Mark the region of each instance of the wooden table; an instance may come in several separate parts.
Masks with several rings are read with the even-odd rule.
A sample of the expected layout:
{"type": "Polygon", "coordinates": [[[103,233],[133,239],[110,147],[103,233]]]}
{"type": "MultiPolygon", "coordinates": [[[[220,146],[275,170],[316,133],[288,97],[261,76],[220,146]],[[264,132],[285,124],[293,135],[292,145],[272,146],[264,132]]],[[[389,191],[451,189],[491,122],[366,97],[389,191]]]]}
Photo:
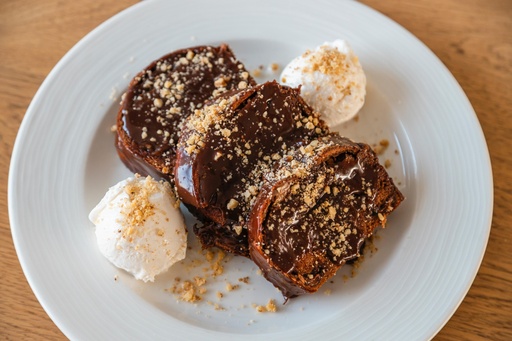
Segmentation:
{"type": "MultiPolygon", "coordinates": [[[[424,42],[443,62],[454,75],[468,96],[477,114],[487,139],[493,166],[495,201],[491,235],[483,263],[469,293],[451,319],[436,337],[435,340],[512,340],[512,200],[512,147],[508,145],[512,140],[512,0],[423,0],[411,1],[389,0],[363,0],[362,2],[376,9],[398,22],[424,42]]],[[[29,339],[66,339],[38,303],[23,274],[11,238],[7,208],[7,184],[9,164],[16,133],[31,99],[48,73],[63,55],[82,37],[106,19],[138,1],[134,0],[61,1],[55,0],[1,0],[0,5],[0,258],[0,339],[14,340],[29,339]]]]}

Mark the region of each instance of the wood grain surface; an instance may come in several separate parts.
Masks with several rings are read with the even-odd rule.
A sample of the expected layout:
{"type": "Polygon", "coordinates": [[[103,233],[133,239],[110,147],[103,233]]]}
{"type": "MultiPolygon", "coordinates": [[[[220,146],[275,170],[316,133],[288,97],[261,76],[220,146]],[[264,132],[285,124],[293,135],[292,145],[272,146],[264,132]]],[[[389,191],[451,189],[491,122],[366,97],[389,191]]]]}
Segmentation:
{"type": "MultiPolygon", "coordinates": [[[[390,17],[418,37],[437,55],[453,74],[466,93],[478,116],[488,143],[493,168],[495,200],[492,228],[488,246],[482,265],[468,294],[453,316],[435,338],[435,340],[512,340],[512,147],[508,145],[512,139],[512,0],[420,0],[414,1],[392,0],[362,0],[362,2],[390,17]]],[[[7,208],[7,187],[9,163],[17,131],[30,101],[46,76],[62,56],[87,33],[113,15],[137,2],[133,0],[62,1],[58,0],[0,0],[0,271],[0,340],[60,340],[66,338],[47,315],[31,291],[20,266],[12,241],[7,208]]]]}

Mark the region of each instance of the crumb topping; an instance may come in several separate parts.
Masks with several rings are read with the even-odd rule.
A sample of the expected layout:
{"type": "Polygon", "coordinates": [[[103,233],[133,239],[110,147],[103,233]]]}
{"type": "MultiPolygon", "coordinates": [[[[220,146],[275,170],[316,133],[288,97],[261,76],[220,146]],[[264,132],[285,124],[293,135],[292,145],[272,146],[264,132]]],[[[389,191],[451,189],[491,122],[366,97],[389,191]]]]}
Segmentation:
{"type": "Polygon", "coordinates": [[[303,67],[302,72],[306,74],[316,72],[320,72],[326,75],[341,76],[349,69],[349,62],[346,55],[329,46],[321,46],[319,52],[306,51],[302,56],[304,58],[309,62],[305,63],[307,66],[303,67]]]}
{"type": "Polygon", "coordinates": [[[128,207],[123,210],[124,215],[126,216],[127,224],[134,227],[143,225],[147,219],[154,214],[154,206],[150,199],[150,196],[158,191],[158,183],[150,177],[148,176],[144,182],[135,181],[130,183],[125,187],[125,193],[128,195],[129,201],[128,207]]]}
{"type": "Polygon", "coordinates": [[[277,312],[277,307],[274,300],[270,299],[266,305],[261,305],[253,304],[253,306],[256,310],[256,311],[260,313],[271,312],[277,312]]]}
{"type": "Polygon", "coordinates": [[[267,174],[270,174],[275,164],[301,146],[306,153],[314,153],[317,145],[314,139],[327,133],[327,128],[316,112],[308,110],[296,90],[281,87],[276,83],[270,82],[250,89],[242,90],[232,95],[218,97],[213,102],[194,112],[185,123],[183,135],[177,148],[188,154],[191,159],[198,160],[196,172],[206,172],[198,177],[203,181],[196,185],[201,187],[201,195],[211,205],[222,210],[227,221],[226,228],[232,230],[234,236],[247,236],[246,220],[267,174]],[[207,170],[200,165],[203,163],[208,164],[207,170]],[[214,196],[215,202],[209,201],[214,196]],[[215,187],[209,183],[216,183],[215,187]]]}
{"type": "MultiPolygon", "coordinates": [[[[125,227],[119,231],[124,239],[130,242],[133,242],[134,238],[143,232],[139,228],[143,226],[147,219],[155,214],[155,207],[151,199],[151,196],[159,191],[159,186],[164,186],[165,190],[172,196],[169,184],[165,182],[159,182],[148,176],[142,181],[134,181],[130,182],[125,186],[124,191],[127,194],[128,198],[127,202],[123,205],[121,212],[125,217],[125,227]]],[[[157,229],[157,236],[163,236],[163,231],[157,229]],[[162,231],[161,235],[158,231],[162,231]]],[[[135,174],[136,179],[140,178],[139,174],[135,174]]]]}
{"type": "Polygon", "coordinates": [[[382,139],[378,144],[374,144],[373,143],[372,148],[377,155],[383,155],[389,146],[389,140],[385,139],[382,139]]]}
{"type": "Polygon", "coordinates": [[[394,209],[394,202],[382,203],[382,192],[386,190],[380,182],[377,156],[371,156],[371,149],[362,150],[355,144],[347,142],[345,148],[340,149],[340,144],[329,137],[323,137],[287,155],[277,168],[266,177],[276,186],[272,188],[274,195],[264,221],[264,234],[259,246],[262,252],[283,272],[292,274],[311,287],[317,287],[335,273],[337,269],[347,261],[359,257],[360,248],[364,240],[371,235],[376,226],[384,226],[387,214],[394,209]],[[369,161],[360,153],[366,153],[370,157],[369,161]],[[326,153],[334,156],[325,159],[326,153]]]}
{"type": "Polygon", "coordinates": [[[203,46],[179,51],[166,56],[156,61],[134,78],[128,91],[122,102],[123,126],[117,128],[134,140],[141,152],[149,155],[158,154],[162,161],[161,169],[170,175],[173,170],[175,154],[175,146],[179,139],[183,119],[203,106],[204,101],[230,90],[248,86],[254,82],[241,63],[237,61],[231,51],[225,46],[217,47],[203,46]]]}
{"type": "MultiPolygon", "coordinates": [[[[177,277],[174,280],[174,284],[166,290],[172,293],[181,301],[192,303],[196,303],[203,300],[205,295],[208,291],[209,279],[215,278],[223,274],[224,270],[223,264],[226,260],[226,255],[224,251],[215,249],[203,250],[204,259],[207,263],[206,268],[203,261],[199,260],[192,263],[189,270],[200,267],[203,272],[203,276],[195,276],[190,278],[184,279],[177,277]]],[[[223,293],[217,292],[216,295],[219,299],[223,297],[223,293]]]]}

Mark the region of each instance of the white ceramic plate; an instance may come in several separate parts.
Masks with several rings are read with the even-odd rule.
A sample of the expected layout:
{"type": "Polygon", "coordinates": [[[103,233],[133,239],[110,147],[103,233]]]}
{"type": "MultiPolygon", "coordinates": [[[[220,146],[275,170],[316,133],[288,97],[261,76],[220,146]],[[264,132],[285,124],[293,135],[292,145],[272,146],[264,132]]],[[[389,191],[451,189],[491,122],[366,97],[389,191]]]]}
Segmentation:
{"type": "MultiPolygon", "coordinates": [[[[58,64],[46,79],[30,105],[19,132],[12,158],[9,183],[9,210],[14,241],[22,266],[31,286],[44,308],[66,336],[72,339],[225,339],[357,339],[429,339],[446,323],[466,294],[478,270],[488,239],[493,203],[491,168],[485,141],[473,109],[459,86],[439,60],[420,42],[400,26],[378,13],[354,1],[266,1],[249,2],[220,0],[172,1],[155,0],[140,3],[107,21],[78,43],[58,64]],[[225,274],[208,280],[208,291],[203,302],[195,305],[178,301],[165,288],[172,286],[174,276],[191,277],[190,264],[179,265],[152,284],[141,284],[108,263],[97,251],[93,228],[86,215],[109,187],[130,174],[117,159],[109,129],[114,122],[120,95],[133,75],[153,60],[173,50],[194,45],[228,42],[249,70],[275,62],[282,66],[306,49],[339,38],[347,39],[359,56],[368,78],[367,101],[358,121],[339,127],[343,134],[372,144],[386,138],[392,143],[382,158],[391,160],[390,172],[408,200],[392,215],[388,229],[379,231],[378,252],[366,259],[355,277],[347,279],[350,270],[348,266],[317,294],[295,299],[283,306],[278,292],[260,276],[250,261],[234,257],[225,263],[225,274]],[[266,304],[271,297],[280,305],[278,313],[257,313],[252,304],[266,304]],[[241,283],[238,290],[227,292],[224,285],[245,276],[250,276],[250,284],[241,283]],[[218,290],[227,294],[219,302],[215,296],[218,290]],[[214,303],[220,304],[225,310],[215,310],[214,303]]],[[[264,69],[264,78],[278,77],[277,73],[264,69]]]]}

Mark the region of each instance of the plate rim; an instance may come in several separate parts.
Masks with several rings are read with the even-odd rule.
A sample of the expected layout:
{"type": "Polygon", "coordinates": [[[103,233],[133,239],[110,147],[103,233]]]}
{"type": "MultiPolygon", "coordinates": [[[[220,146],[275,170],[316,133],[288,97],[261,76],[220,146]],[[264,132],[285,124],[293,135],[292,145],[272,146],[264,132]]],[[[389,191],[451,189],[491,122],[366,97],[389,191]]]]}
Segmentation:
{"type": "MultiPolygon", "coordinates": [[[[69,327],[64,327],[59,323],[57,314],[49,305],[48,301],[39,291],[36,281],[27,270],[28,266],[26,257],[20,249],[19,234],[19,224],[17,220],[18,209],[15,205],[17,198],[17,194],[13,186],[17,175],[16,170],[22,162],[23,155],[19,152],[27,128],[37,112],[35,106],[40,100],[48,86],[72,57],[74,53],[106,27],[117,20],[121,20],[123,16],[132,11],[137,11],[144,6],[151,6],[144,2],[139,2],[125,9],[106,20],[81,39],[67,52],[51,70],[40,86],[29,105],[24,116],[15,139],[10,162],[8,181],[8,212],[14,246],[24,274],[31,288],[42,307],[51,319],[66,336],[73,335],[69,327]]],[[[482,140],[486,159],[486,169],[489,175],[488,184],[489,197],[491,201],[487,212],[486,239],[482,244],[482,250],[478,264],[473,271],[472,278],[467,284],[466,290],[461,296],[459,302],[455,305],[447,318],[438,328],[432,337],[440,331],[454,314],[468,293],[479,271],[490,236],[494,203],[494,189],[491,159],[483,131],[475,111],[461,86],[441,60],[421,41],[406,29],[385,15],[364,4],[353,2],[352,6],[358,6],[385,19],[407,33],[417,42],[424,46],[438,62],[436,66],[443,68],[443,72],[450,78],[452,83],[458,88],[460,94],[466,101],[465,105],[470,108],[481,134],[478,138],[482,140]]]]}

